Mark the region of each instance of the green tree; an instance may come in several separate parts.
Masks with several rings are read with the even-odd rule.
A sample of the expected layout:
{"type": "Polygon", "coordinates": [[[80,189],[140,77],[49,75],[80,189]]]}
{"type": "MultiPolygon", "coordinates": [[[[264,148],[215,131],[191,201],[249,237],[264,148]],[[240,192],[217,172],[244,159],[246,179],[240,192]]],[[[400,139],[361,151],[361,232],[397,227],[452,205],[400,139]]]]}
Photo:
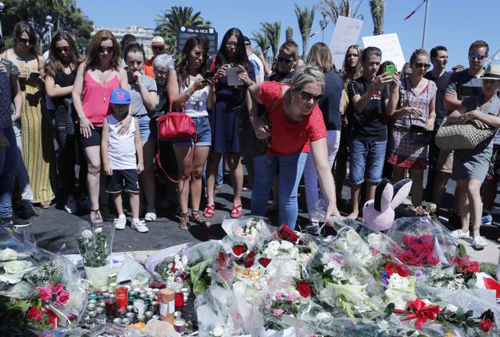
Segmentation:
{"type": "Polygon", "coordinates": [[[257,32],[252,32],[253,37],[252,39],[257,45],[260,48],[263,55],[266,60],[267,58],[267,53],[269,46],[269,40],[268,40],[266,32],[262,30],[257,32]]]}
{"type": "Polygon", "coordinates": [[[180,27],[185,26],[211,26],[211,21],[205,21],[200,12],[193,13],[194,11],[192,7],[173,6],[169,9],[161,13],[155,21],[158,25],[155,29],[156,32],[164,37],[168,45],[168,51],[175,54],[177,41],[177,34],[180,27]]]}
{"type": "Polygon", "coordinates": [[[384,17],[386,4],[385,0],[370,0],[370,5],[371,15],[373,19],[374,25],[374,35],[379,35],[383,34],[384,22],[384,17]]]}
{"type": "Polygon", "coordinates": [[[288,27],[286,30],[285,35],[286,35],[286,39],[287,43],[289,41],[293,41],[293,29],[292,27],[288,27]]]}
{"type": "Polygon", "coordinates": [[[262,30],[266,33],[268,41],[270,43],[273,55],[274,60],[277,56],[278,50],[280,42],[281,32],[281,21],[277,21],[272,23],[267,22],[261,23],[262,27],[262,30]]]}
{"type": "Polygon", "coordinates": [[[311,7],[310,9],[306,7],[302,8],[295,3],[295,13],[297,17],[300,34],[301,34],[303,51],[302,52],[302,59],[305,59],[306,55],[309,37],[312,26],[314,21],[315,13],[315,7],[311,7]]]}
{"type": "Polygon", "coordinates": [[[327,17],[329,17],[334,24],[336,23],[339,16],[341,16],[363,20],[363,14],[358,13],[362,0],[357,1],[349,0],[339,0],[341,1],[333,0],[322,0],[318,6],[322,13],[325,13],[327,17]]]}

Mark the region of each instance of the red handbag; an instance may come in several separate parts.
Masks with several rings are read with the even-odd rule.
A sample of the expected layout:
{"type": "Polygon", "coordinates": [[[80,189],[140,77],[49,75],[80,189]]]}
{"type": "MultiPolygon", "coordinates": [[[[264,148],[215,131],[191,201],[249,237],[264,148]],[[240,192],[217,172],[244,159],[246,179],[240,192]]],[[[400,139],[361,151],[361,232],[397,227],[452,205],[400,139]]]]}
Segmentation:
{"type": "MultiPolygon", "coordinates": [[[[160,140],[165,141],[172,141],[187,140],[196,137],[196,128],[193,119],[182,112],[169,112],[157,119],[158,132],[158,136],[160,140]]],[[[170,111],[172,110],[172,102],[170,105],[170,111]]]]}

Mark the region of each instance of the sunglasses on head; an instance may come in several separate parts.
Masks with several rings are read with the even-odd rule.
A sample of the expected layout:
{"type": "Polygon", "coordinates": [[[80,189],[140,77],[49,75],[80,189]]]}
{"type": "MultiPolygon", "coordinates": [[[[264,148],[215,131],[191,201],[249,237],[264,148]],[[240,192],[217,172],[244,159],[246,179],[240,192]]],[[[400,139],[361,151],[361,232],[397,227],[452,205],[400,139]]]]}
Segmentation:
{"type": "Polygon", "coordinates": [[[28,39],[26,38],[19,38],[18,41],[24,44],[27,44],[29,41],[29,37],[28,39]]]}
{"type": "Polygon", "coordinates": [[[286,59],[280,56],[277,57],[278,62],[282,62],[288,64],[292,63],[295,60],[293,59],[286,59]]]}
{"type": "Polygon", "coordinates": [[[322,94],[318,95],[313,95],[312,93],[302,90],[301,89],[300,94],[301,98],[306,101],[308,101],[312,99],[316,102],[317,102],[323,98],[323,96],[322,94]]]}
{"type": "Polygon", "coordinates": [[[416,69],[417,68],[420,68],[427,69],[431,66],[427,63],[419,63],[421,62],[415,64],[416,69]]]}
{"type": "Polygon", "coordinates": [[[70,47],[69,46],[66,46],[62,47],[56,47],[56,51],[59,53],[62,53],[63,51],[66,52],[70,51],[70,47]]]}
{"type": "Polygon", "coordinates": [[[100,53],[104,53],[105,52],[110,53],[114,51],[114,48],[112,47],[103,46],[99,46],[99,49],[98,49],[100,53]]]}
{"type": "Polygon", "coordinates": [[[469,60],[472,60],[473,61],[477,59],[479,61],[483,60],[486,56],[484,55],[476,54],[472,54],[472,53],[468,55],[469,60]]]}

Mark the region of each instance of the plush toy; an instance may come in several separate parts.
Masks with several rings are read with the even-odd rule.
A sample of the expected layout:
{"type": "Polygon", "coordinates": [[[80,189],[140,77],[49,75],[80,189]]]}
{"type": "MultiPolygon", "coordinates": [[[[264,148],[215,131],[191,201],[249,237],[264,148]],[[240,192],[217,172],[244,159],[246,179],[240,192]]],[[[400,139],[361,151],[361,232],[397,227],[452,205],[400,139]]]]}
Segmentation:
{"type": "Polygon", "coordinates": [[[375,195],[375,199],[367,201],[364,205],[363,210],[363,218],[367,226],[373,230],[384,231],[390,228],[393,224],[395,217],[395,210],[408,195],[410,191],[412,183],[411,179],[404,179],[398,182],[393,186],[388,179],[384,178],[376,187],[375,195]]]}

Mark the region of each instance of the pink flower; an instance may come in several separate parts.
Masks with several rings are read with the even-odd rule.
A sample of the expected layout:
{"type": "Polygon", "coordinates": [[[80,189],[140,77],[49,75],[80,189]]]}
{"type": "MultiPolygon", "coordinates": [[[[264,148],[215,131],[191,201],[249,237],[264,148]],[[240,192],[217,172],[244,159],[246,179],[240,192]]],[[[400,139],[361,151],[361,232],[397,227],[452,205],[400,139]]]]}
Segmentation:
{"type": "Polygon", "coordinates": [[[282,294],[279,292],[275,294],[275,300],[281,300],[282,298],[282,294]]]}
{"type": "Polygon", "coordinates": [[[63,285],[65,284],[59,283],[57,284],[53,287],[52,288],[52,293],[57,295],[58,294],[62,291],[63,291],[65,286],[63,285]]]}
{"type": "Polygon", "coordinates": [[[55,303],[58,305],[62,305],[66,304],[69,300],[69,292],[64,290],[65,291],[61,291],[57,296],[55,303]]]}
{"type": "Polygon", "coordinates": [[[271,304],[269,303],[268,303],[265,305],[265,309],[268,310],[272,309],[271,308],[271,304]]]}
{"type": "Polygon", "coordinates": [[[275,317],[276,316],[281,316],[284,312],[284,310],[282,309],[275,309],[273,313],[275,317]]]}
{"type": "Polygon", "coordinates": [[[292,302],[297,298],[297,296],[293,294],[289,294],[286,299],[287,301],[292,302]]]}
{"type": "Polygon", "coordinates": [[[52,296],[52,291],[50,287],[45,287],[47,288],[41,287],[40,286],[36,288],[39,290],[39,297],[42,301],[47,302],[48,302],[51,300],[52,296]]]}

